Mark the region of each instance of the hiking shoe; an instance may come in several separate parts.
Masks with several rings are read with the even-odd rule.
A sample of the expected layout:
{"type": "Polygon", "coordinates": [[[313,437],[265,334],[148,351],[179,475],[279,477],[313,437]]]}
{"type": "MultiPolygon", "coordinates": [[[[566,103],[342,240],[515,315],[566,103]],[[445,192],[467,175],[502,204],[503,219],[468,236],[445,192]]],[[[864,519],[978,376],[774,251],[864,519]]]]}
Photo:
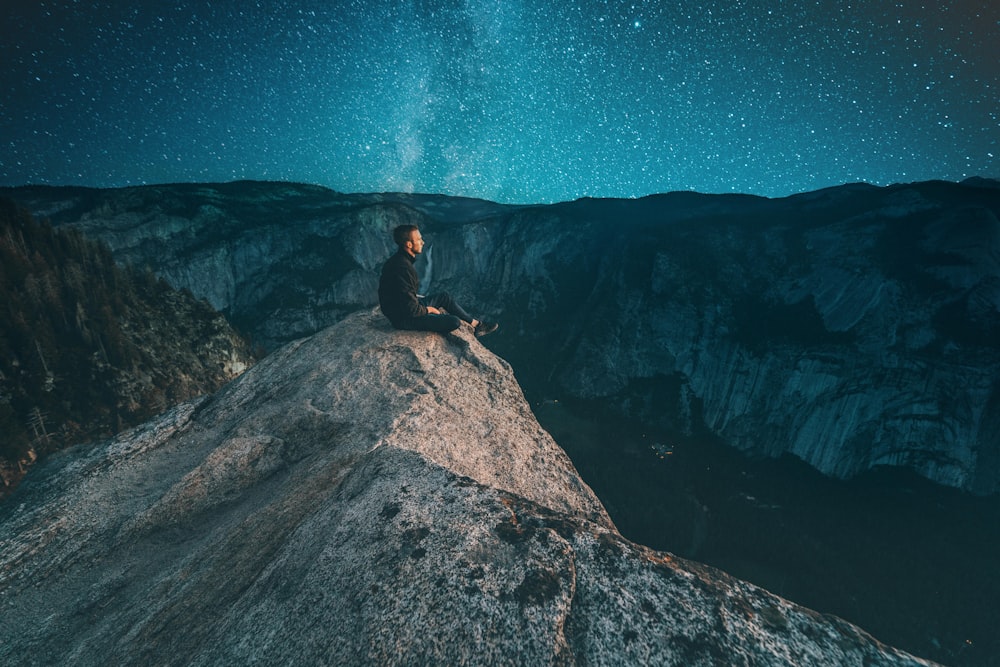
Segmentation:
{"type": "Polygon", "coordinates": [[[498,323],[481,321],[475,328],[474,332],[477,337],[484,336],[494,332],[498,329],[498,323]]]}

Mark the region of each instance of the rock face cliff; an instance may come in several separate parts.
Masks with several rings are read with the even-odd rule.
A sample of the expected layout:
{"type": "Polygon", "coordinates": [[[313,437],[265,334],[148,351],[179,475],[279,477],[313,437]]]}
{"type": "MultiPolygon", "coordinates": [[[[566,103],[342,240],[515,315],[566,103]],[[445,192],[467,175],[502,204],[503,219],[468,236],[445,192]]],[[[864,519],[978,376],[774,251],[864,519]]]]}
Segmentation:
{"type": "Polygon", "coordinates": [[[493,345],[518,369],[525,387],[537,395],[596,399],[669,434],[709,433],[752,455],[794,454],[826,474],[845,479],[881,465],[908,468],[936,482],[984,495],[1000,488],[1000,187],[980,178],[963,184],[925,183],[879,188],[857,184],[775,200],[744,196],[676,193],[630,201],[586,200],[550,206],[512,207],[471,200],[415,195],[343,195],[311,186],[250,183],[148,187],[111,191],[22,187],[8,192],[58,224],[70,224],[108,242],[120,260],[152,268],[172,282],[208,299],[266,346],[310,333],[374,302],[379,266],[392,251],[388,231],[401,222],[421,224],[429,243],[420,264],[426,291],[445,289],[504,324],[493,345]]]}
{"type": "MultiPolygon", "coordinates": [[[[940,483],[987,495],[1000,487],[1000,191],[940,184],[892,188],[844,188],[781,200],[694,198],[688,207],[673,206],[669,197],[625,207],[619,215],[628,222],[628,232],[609,231],[603,217],[577,228],[590,244],[560,244],[532,266],[539,278],[522,295],[522,311],[557,309],[568,298],[577,301],[566,313],[569,330],[548,373],[569,394],[610,400],[642,420],[682,434],[707,430],[747,453],[769,456],[790,452],[828,475],[845,479],[881,465],[907,468],[940,483]],[[579,270],[581,291],[552,290],[552,279],[579,270]]],[[[587,218],[589,206],[581,202],[556,211],[551,227],[587,218]]]]}
{"type": "Polygon", "coordinates": [[[929,664],[885,646],[838,618],[821,616],[709,568],[646,549],[622,538],[564,454],[532,417],[509,367],[466,332],[444,336],[392,331],[376,313],[361,312],[307,339],[288,344],[209,398],[188,403],[96,449],[67,451],[42,464],[0,511],[0,660],[25,664],[423,664],[906,665],[929,664]]]}

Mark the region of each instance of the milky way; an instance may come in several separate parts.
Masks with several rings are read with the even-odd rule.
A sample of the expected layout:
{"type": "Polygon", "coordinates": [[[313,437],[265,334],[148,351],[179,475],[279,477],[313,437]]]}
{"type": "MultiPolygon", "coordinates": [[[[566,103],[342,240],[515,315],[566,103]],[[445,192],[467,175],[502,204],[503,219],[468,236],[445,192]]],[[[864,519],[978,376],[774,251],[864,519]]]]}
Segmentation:
{"type": "Polygon", "coordinates": [[[107,187],[150,183],[258,179],[312,182],[343,191],[416,191],[480,197],[505,202],[551,202],[587,196],[630,197],[676,190],[784,195],[857,180],[881,184],[931,179],[959,180],[971,176],[1000,177],[1000,2],[819,2],[640,2],[484,0],[201,2],[146,3],[8,0],[0,13],[0,184],[50,183],[107,187]]]}

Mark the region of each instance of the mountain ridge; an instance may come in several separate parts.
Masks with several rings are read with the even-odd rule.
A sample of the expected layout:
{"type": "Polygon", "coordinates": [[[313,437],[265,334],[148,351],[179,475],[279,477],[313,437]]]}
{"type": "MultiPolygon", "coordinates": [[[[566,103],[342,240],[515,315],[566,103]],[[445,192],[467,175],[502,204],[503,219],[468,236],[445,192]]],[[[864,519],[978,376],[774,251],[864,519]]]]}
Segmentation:
{"type": "Polygon", "coordinates": [[[444,289],[505,323],[495,345],[523,374],[530,394],[603,399],[626,415],[683,437],[708,431],[751,456],[795,455],[828,475],[847,479],[882,464],[909,468],[934,481],[988,496],[1000,489],[1000,437],[983,426],[996,419],[1000,338],[1000,198],[986,180],[960,184],[937,181],[889,186],[849,185],[776,199],[677,192],[630,200],[584,200],[537,206],[512,206],[435,195],[385,194],[346,195],[315,186],[275,183],[188,184],[93,192],[28,189],[10,190],[34,210],[108,243],[119,262],[146,268],[207,300],[265,348],[308,335],[374,303],[379,266],[394,251],[388,233],[397,224],[419,224],[430,242],[418,264],[425,291],[444,289]],[[651,404],[650,388],[672,397],[670,407],[651,404]],[[913,393],[932,375],[928,401],[913,393]]]}
{"type": "MultiPolygon", "coordinates": [[[[903,481],[902,471],[933,471],[937,482],[988,494],[998,463],[995,375],[995,308],[990,301],[997,270],[989,239],[1000,207],[991,188],[935,182],[884,187],[851,185],[777,200],[680,193],[633,201],[586,202],[482,211],[436,196],[341,195],[308,186],[252,184],[99,192],[54,222],[115,240],[117,260],[154,269],[172,281],[220,298],[258,341],[290,341],[372,306],[380,263],[393,251],[388,230],[403,221],[421,225],[430,244],[417,264],[427,289],[446,289],[503,324],[487,344],[512,363],[537,415],[563,446],[631,539],[718,566],[815,608],[833,611],[914,652],[954,664],[983,665],[996,655],[993,606],[973,604],[998,590],[989,566],[999,552],[995,503],[903,481]],[[785,460],[792,456],[858,483],[839,484],[785,460]],[[739,459],[714,442],[740,448],[749,458],[739,459]]],[[[33,200],[38,210],[76,199],[48,190],[33,200]]]]}

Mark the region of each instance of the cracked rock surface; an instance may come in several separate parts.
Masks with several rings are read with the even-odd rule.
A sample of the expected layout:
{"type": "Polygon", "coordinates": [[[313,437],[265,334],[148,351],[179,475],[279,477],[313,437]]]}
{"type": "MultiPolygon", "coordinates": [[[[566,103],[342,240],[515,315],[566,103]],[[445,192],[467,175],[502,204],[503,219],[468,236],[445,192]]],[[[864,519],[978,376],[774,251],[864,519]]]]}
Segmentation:
{"type": "Polygon", "coordinates": [[[376,311],[358,313],[309,338],[289,344],[210,397],[186,404],[97,448],[69,450],[38,467],[0,512],[0,663],[29,664],[285,665],[292,664],[411,665],[619,665],[911,665],[930,664],[884,645],[841,619],[819,615],[718,571],[625,541],[561,449],[534,420],[509,367],[464,330],[450,336],[392,331],[376,311]]]}

